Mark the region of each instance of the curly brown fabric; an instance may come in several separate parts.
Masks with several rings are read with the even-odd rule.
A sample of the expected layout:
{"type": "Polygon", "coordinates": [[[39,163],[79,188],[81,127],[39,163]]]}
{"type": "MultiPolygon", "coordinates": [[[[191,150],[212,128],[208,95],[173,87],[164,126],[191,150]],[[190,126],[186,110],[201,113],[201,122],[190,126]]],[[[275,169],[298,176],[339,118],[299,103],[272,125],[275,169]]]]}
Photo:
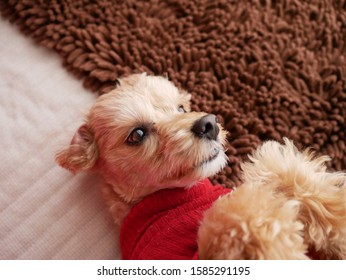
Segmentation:
{"type": "Polygon", "coordinates": [[[34,38],[41,44],[59,53],[68,69],[79,77],[84,79],[85,86],[95,91],[103,92],[114,86],[117,78],[127,74],[142,72],[165,75],[177,85],[193,93],[193,109],[216,114],[229,132],[229,143],[228,147],[229,165],[223,172],[214,178],[214,183],[219,182],[230,188],[240,183],[240,161],[265,139],[281,140],[284,136],[292,138],[299,147],[311,147],[319,153],[328,154],[332,159],[329,167],[343,171],[346,167],[345,123],[346,106],[346,0],[315,0],[309,1],[287,0],[255,0],[251,1],[219,0],[179,0],[121,1],[55,0],[49,1],[9,0],[0,2],[0,9],[3,15],[19,26],[24,33],[34,38]]]}

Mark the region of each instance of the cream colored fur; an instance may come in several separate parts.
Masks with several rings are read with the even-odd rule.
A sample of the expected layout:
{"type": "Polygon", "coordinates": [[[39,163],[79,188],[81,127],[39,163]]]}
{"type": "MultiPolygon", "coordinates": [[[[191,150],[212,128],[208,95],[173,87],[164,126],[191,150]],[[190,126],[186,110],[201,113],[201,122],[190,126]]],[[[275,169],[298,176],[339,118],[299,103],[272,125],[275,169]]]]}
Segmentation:
{"type": "MultiPolygon", "coordinates": [[[[86,117],[85,123],[78,129],[69,146],[57,154],[57,160],[60,165],[73,172],[88,170],[101,174],[105,181],[102,191],[115,223],[121,225],[123,219],[134,204],[149,194],[161,189],[175,187],[188,188],[200,180],[215,174],[225,166],[227,160],[224,149],[227,134],[217,122],[219,133],[215,139],[208,139],[194,136],[190,128],[207,113],[190,112],[190,95],[176,87],[165,78],[140,74],[121,79],[120,86],[99,98],[86,117]],[[133,144],[140,134],[132,134],[140,129],[145,136],[139,143],[133,144]]],[[[346,216],[345,173],[329,173],[324,166],[327,157],[315,157],[307,151],[300,153],[289,140],[285,139],[285,145],[270,141],[265,143],[250,157],[250,161],[243,164],[243,185],[229,195],[219,198],[207,212],[199,230],[198,240],[201,258],[212,259],[308,259],[307,252],[314,251],[318,258],[346,259],[346,216]]]]}
{"type": "Polygon", "coordinates": [[[314,157],[312,153],[307,150],[301,154],[290,140],[286,139],[283,145],[273,141],[266,142],[250,156],[250,161],[242,165],[244,183],[233,194],[219,199],[207,213],[200,229],[199,238],[202,256],[210,259],[306,259],[308,251],[313,252],[315,257],[325,259],[346,259],[346,177],[344,173],[333,173],[327,172],[324,163],[329,157],[314,157]]]}

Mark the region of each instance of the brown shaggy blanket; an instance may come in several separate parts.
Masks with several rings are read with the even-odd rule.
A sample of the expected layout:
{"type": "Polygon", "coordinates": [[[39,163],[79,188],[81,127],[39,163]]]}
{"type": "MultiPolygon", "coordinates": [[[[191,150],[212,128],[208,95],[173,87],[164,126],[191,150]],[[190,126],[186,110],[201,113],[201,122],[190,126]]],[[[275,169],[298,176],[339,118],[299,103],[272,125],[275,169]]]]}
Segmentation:
{"type": "Polygon", "coordinates": [[[1,14],[18,25],[24,33],[34,38],[39,43],[59,53],[63,59],[65,67],[83,80],[86,87],[101,93],[113,87],[117,78],[132,73],[144,72],[165,75],[177,85],[193,93],[193,110],[215,113],[229,132],[228,147],[229,164],[223,172],[213,178],[214,183],[219,182],[228,187],[237,186],[240,182],[240,161],[264,140],[273,139],[281,141],[284,136],[292,138],[299,147],[311,147],[319,153],[328,154],[332,159],[329,167],[336,170],[344,170],[346,166],[345,126],[346,106],[346,0],[313,0],[309,1],[287,0],[152,0],[148,1],[70,0],[1,0],[0,5],[1,14]]]}

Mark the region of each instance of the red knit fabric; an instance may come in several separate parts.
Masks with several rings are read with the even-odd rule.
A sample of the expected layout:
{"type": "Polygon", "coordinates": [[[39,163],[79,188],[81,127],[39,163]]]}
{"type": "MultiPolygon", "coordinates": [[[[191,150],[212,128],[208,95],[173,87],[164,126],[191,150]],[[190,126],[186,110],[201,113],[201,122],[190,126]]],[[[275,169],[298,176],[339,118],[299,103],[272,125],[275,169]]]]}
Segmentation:
{"type": "Polygon", "coordinates": [[[161,259],[165,260],[190,259],[198,259],[197,236],[198,228],[203,217],[204,211],[211,207],[212,203],[220,196],[230,192],[231,191],[218,185],[214,187],[207,178],[189,189],[183,189],[179,188],[162,190],[152,194],[145,198],[136,205],[133,208],[125,219],[120,232],[120,243],[123,259],[161,259]]]}

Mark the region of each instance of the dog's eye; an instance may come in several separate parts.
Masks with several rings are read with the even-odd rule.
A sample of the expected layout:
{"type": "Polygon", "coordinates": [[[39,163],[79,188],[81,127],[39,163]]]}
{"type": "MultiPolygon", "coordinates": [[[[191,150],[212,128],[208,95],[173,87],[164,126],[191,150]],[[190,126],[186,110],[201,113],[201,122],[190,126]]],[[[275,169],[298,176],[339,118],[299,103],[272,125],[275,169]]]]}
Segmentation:
{"type": "Polygon", "coordinates": [[[121,80],[117,79],[115,81],[115,86],[117,87],[121,85],[120,81],[121,80]]]}
{"type": "Polygon", "coordinates": [[[133,145],[137,145],[141,143],[144,139],[146,137],[147,133],[146,129],[142,128],[135,128],[128,137],[127,139],[127,143],[133,145]]]}
{"type": "Polygon", "coordinates": [[[183,105],[181,105],[178,107],[178,111],[181,113],[186,113],[186,111],[183,105]]]}

